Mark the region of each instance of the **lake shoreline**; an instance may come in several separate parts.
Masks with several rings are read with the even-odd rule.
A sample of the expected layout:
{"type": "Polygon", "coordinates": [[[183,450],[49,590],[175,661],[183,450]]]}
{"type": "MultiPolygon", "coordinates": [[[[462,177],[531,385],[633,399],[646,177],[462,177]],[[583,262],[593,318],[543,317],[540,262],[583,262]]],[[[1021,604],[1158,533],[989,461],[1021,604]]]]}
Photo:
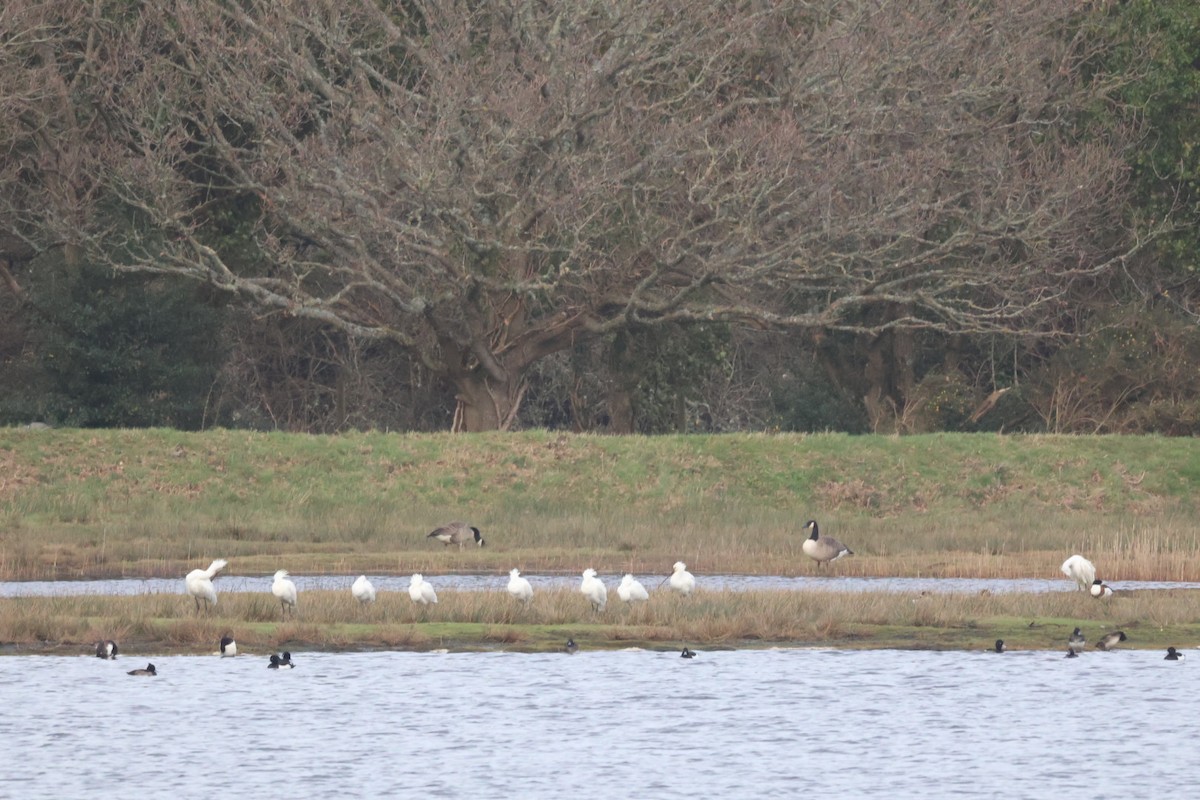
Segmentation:
{"type": "MultiPolygon", "coordinates": [[[[1200,624],[1179,625],[1164,629],[1135,622],[1122,625],[1093,621],[1051,620],[1029,623],[1000,619],[978,621],[968,627],[956,626],[842,624],[837,632],[801,638],[728,638],[678,637],[665,630],[648,637],[624,627],[569,624],[550,626],[443,624],[382,625],[375,629],[357,629],[355,636],[319,625],[305,625],[301,631],[282,626],[248,626],[235,623],[225,627],[237,637],[240,658],[265,658],[280,651],[344,653],[359,652],[497,652],[530,654],[564,652],[567,639],[575,640],[581,651],[617,651],[633,649],[660,652],[679,652],[683,646],[702,652],[742,650],[886,650],[992,652],[996,639],[1004,639],[1007,652],[1034,651],[1065,652],[1065,642],[1074,624],[1082,627],[1088,638],[1087,653],[1106,632],[1123,629],[1129,638],[1116,649],[1154,651],[1174,646],[1187,651],[1200,645],[1200,624]]],[[[174,655],[217,657],[217,637],[210,642],[180,641],[178,624],[164,622],[142,623],[140,634],[118,637],[122,659],[174,655]]],[[[0,642],[0,656],[94,656],[95,643],[104,636],[86,639],[67,638],[51,641],[0,642]]],[[[93,620],[95,630],[118,627],[119,621],[93,620]]]]}

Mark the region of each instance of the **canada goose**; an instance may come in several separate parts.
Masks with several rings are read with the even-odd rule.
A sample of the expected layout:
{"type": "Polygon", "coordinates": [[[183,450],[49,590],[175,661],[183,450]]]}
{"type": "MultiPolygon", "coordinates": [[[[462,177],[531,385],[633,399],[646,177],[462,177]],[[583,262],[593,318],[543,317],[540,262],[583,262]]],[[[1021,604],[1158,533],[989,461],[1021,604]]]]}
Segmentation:
{"type": "Polygon", "coordinates": [[[279,570],[274,573],[274,577],[271,589],[273,595],[281,601],[281,614],[286,617],[289,610],[294,617],[297,604],[297,589],[294,583],[288,577],[289,573],[285,570],[279,570]]]}
{"type": "Polygon", "coordinates": [[[103,640],[96,643],[95,652],[96,657],[103,659],[115,660],[119,652],[118,644],[113,640],[103,640]]]}
{"type": "Polygon", "coordinates": [[[1075,581],[1081,591],[1088,591],[1095,580],[1095,568],[1091,561],[1076,553],[1064,561],[1061,567],[1063,574],[1075,581]]]}
{"type": "Polygon", "coordinates": [[[1185,655],[1177,651],[1175,647],[1167,647],[1167,653],[1163,660],[1185,660],[1185,655]]]}
{"type": "Polygon", "coordinates": [[[219,653],[221,657],[233,657],[237,655],[237,648],[235,640],[231,636],[227,635],[221,638],[219,644],[219,653]]]}
{"type": "Polygon", "coordinates": [[[621,600],[627,603],[648,601],[648,593],[644,586],[630,574],[625,574],[617,589],[618,595],[621,600]]]}
{"type": "Polygon", "coordinates": [[[802,547],[803,552],[817,562],[818,568],[825,563],[834,561],[846,555],[852,555],[854,552],[833,537],[820,537],[818,524],[816,520],[809,520],[804,527],[804,530],[811,530],[809,538],[804,541],[802,547]]]}
{"type": "Polygon", "coordinates": [[[414,603],[421,605],[437,604],[438,600],[434,587],[429,583],[424,580],[422,575],[418,573],[411,576],[409,590],[408,590],[410,598],[414,603]]]}
{"type": "Polygon", "coordinates": [[[147,667],[138,669],[131,670],[126,674],[137,676],[157,676],[155,665],[148,663],[147,667]]]}
{"type": "Polygon", "coordinates": [[[290,661],[290,653],[284,653],[285,658],[275,654],[270,655],[268,667],[270,669],[290,669],[294,668],[294,664],[290,661]]]}
{"type": "Polygon", "coordinates": [[[1070,652],[1076,654],[1085,648],[1086,640],[1079,627],[1076,627],[1068,639],[1067,645],[1070,652]]]}
{"type": "Polygon", "coordinates": [[[596,570],[589,568],[582,573],[580,590],[591,603],[594,611],[603,611],[607,602],[607,590],[605,586],[596,576],[596,570]]]}
{"type": "Polygon", "coordinates": [[[694,576],[687,570],[684,562],[676,562],[673,566],[673,573],[669,579],[670,589],[685,596],[689,596],[694,591],[696,583],[694,576]]]}
{"type": "Polygon", "coordinates": [[[436,539],[446,545],[458,544],[461,550],[465,543],[473,541],[480,547],[485,546],[485,541],[482,537],[479,529],[464,522],[454,521],[438,528],[427,534],[427,539],[431,538],[436,539]]]}
{"type": "Polygon", "coordinates": [[[375,588],[365,575],[360,575],[353,583],[351,589],[352,596],[359,601],[363,606],[374,602],[376,598],[376,592],[375,588]]]}
{"type": "Polygon", "coordinates": [[[1092,597],[1099,598],[1105,598],[1113,596],[1113,590],[1099,579],[1095,579],[1090,588],[1090,593],[1092,597]]]}
{"type": "Polygon", "coordinates": [[[185,588],[187,593],[194,598],[196,612],[200,611],[200,600],[204,599],[206,611],[210,605],[217,605],[217,596],[212,581],[216,574],[227,565],[227,560],[218,559],[213,561],[206,570],[196,569],[189,572],[185,578],[185,588]]]}
{"type": "Polygon", "coordinates": [[[685,646],[681,653],[681,657],[688,659],[696,657],[696,653],[685,646]]]}
{"type": "Polygon", "coordinates": [[[1107,634],[1096,643],[1096,648],[1105,651],[1110,650],[1120,643],[1126,641],[1127,637],[1123,631],[1115,631],[1107,634]]]}
{"type": "Polygon", "coordinates": [[[532,587],[529,581],[525,578],[521,577],[519,569],[514,568],[510,572],[510,577],[507,586],[508,593],[517,600],[523,603],[527,603],[531,600],[533,593],[532,587]]]}
{"type": "Polygon", "coordinates": [[[565,644],[565,649],[568,654],[573,654],[578,651],[578,646],[570,637],[565,644]]]}
{"type": "Polygon", "coordinates": [[[994,652],[999,653],[1005,653],[1006,647],[1003,639],[997,639],[994,646],[994,652]]]}

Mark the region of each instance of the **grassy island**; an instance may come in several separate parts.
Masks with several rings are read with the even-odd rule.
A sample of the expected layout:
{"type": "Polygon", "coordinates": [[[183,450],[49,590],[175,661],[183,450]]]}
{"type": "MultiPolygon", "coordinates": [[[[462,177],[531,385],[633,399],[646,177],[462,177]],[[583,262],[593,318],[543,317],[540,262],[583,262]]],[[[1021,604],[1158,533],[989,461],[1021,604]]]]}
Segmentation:
{"type": "Polygon", "coordinates": [[[328,437],[227,431],[0,429],[0,580],[179,576],[179,596],[0,598],[0,652],[84,652],[98,638],[116,638],[145,652],[207,652],[228,631],[246,648],[558,648],[568,636],[591,647],[801,646],[977,648],[1003,637],[1011,648],[1057,649],[1076,624],[1098,637],[1102,628],[1126,630],[1131,648],[1200,645],[1200,593],[1179,590],[1122,592],[1121,580],[1200,581],[1196,507],[1200,492],[1200,441],[1157,437],[744,435],[639,437],[582,436],[541,431],[470,436],[363,433],[328,437]],[[822,570],[848,576],[1061,578],[1058,565],[1072,552],[1086,555],[1118,593],[1105,602],[1077,593],[966,595],[871,593],[702,591],[687,599],[653,591],[649,604],[627,609],[612,592],[607,611],[597,615],[576,591],[541,591],[526,610],[502,592],[444,592],[438,605],[422,612],[402,593],[381,593],[378,603],[362,609],[346,592],[305,592],[296,621],[281,622],[270,594],[224,593],[212,613],[197,615],[182,590],[182,575],[217,558],[229,559],[225,574],[409,574],[563,572],[595,567],[611,586],[623,572],[634,572],[651,588],[680,559],[702,580],[705,573],[804,575],[819,569],[801,553],[802,527],[810,517],[856,552],[822,570]],[[427,540],[425,533],[454,518],[480,527],[488,546],[458,549],[427,540]]]}

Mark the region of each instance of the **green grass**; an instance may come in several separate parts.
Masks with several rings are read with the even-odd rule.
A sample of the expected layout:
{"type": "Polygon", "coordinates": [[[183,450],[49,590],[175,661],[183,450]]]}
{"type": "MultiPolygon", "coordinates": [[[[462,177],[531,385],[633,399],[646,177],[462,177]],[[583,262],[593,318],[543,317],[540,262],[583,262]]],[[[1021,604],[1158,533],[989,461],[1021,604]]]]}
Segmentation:
{"type": "MultiPolygon", "coordinates": [[[[0,429],[0,580],[181,575],[218,557],[230,560],[225,574],[268,574],[281,567],[298,574],[495,572],[547,570],[639,573],[649,586],[681,559],[698,575],[719,572],[795,575],[817,570],[800,552],[802,524],[813,516],[856,552],[825,570],[838,575],[1061,578],[1057,566],[1073,551],[1089,556],[1106,580],[1200,580],[1200,544],[1195,523],[1200,485],[1200,441],[1162,438],[963,435],[880,437],[777,435],[599,437],[543,432],[462,436],[365,433],[331,437],[218,431],[192,434],[166,430],[101,431],[0,429]],[[445,548],[424,538],[427,531],[451,519],[467,519],[484,531],[487,548],[445,548]]],[[[688,601],[657,593],[647,606],[592,615],[575,591],[540,592],[530,610],[519,610],[500,592],[447,593],[437,607],[422,612],[392,592],[364,610],[345,593],[304,592],[298,620],[282,622],[270,595],[224,593],[214,615],[196,617],[184,596],[0,599],[0,652],[85,652],[98,638],[118,638],[128,652],[210,652],[225,631],[253,653],[288,648],[422,648],[556,650],[569,635],[584,647],[791,646],[985,648],[1000,637],[1013,649],[1059,649],[1073,626],[1083,624],[1091,639],[1112,628],[1126,630],[1131,648],[1200,645],[1200,604],[1187,592],[1121,593],[1109,603],[1075,593],[962,597],[804,592],[702,592],[688,601]]]]}
{"type": "Polygon", "coordinates": [[[328,437],[276,433],[1,429],[0,434],[0,579],[179,575],[217,556],[230,559],[230,574],[265,573],[282,566],[296,573],[504,571],[511,567],[576,571],[585,567],[663,574],[680,558],[697,571],[796,574],[814,569],[799,552],[801,525],[812,516],[857,553],[834,566],[841,575],[905,575],[1054,576],[1063,557],[1081,551],[1098,563],[1105,578],[1200,579],[1200,546],[1194,521],[1200,492],[1200,442],[1185,438],[952,435],[901,437],[748,434],[713,436],[610,437],[544,432],[475,435],[359,433],[328,437]],[[468,519],[483,530],[489,547],[459,551],[425,541],[425,532],[450,519],[468,519]]]}

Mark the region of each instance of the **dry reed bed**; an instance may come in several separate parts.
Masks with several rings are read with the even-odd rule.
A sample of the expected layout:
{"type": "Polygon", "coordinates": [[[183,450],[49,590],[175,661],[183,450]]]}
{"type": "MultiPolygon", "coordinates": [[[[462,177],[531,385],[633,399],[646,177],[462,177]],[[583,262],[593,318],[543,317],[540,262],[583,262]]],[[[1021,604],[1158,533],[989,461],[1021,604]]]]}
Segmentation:
{"type": "Polygon", "coordinates": [[[1098,574],[1110,583],[1124,580],[1200,582],[1200,545],[1191,547],[1192,528],[1181,525],[1112,546],[1113,542],[1072,542],[1068,536],[1051,548],[1048,541],[997,551],[986,546],[986,535],[961,528],[955,537],[931,534],[926,538],[872,534],[866,528],[836,534],[856,552],[821,571],[800,551],[801,539],[797,535],[769,543],[746,534],[759,548],[696,542],[694,534],[662,534],[631,551],[618,546],[529,548],[512,546],[502,533],[492,533],[487,548],[463,549],[396,541],[391,549],[340,549],[334,543],[318,547],[306,542],[293,542],[284,547],[252,542],[218,543],[190,557],[141,557],[107,544],[105,554],[36,540],[0,547],[0,580],[63,579],[119,577],[179,577],[219,556],[231,562],[224,575],[269,574],[282,566],[295,574],[444,574],[505,573],[515,565],[527,572],[577,573],[589,565],[603,572],[666,576],[675,560],[684,560],[696,574],[763,574],[787,576],[829,574],[856,577],[1060,578],[1059,565],[1072,553],[1082,553],[1097,565],[1098,574]]]}
{"type": "Polygon", "coordinates": [[[771,643],[867,646],[919,646],[974,647],[998,636],[1015,647],[1057,649],[1073,625],[1141,631],[1129,646],[1157,646],[1162,640],[1189,647],[1200,633],[1200,592],[1179,590],[1122,593],[1104,602],[1076,592],[965,595],[959,594],[847,593],[806,591],[700,591],[688,598],[655,591],[648,603],[629,606],[613,598],[605,611],[597,614],[577,591],[541,590],[525,608],[500,591],[441,592],[437,606],[415,606],[404,593],[381,593],[375,605],[361,606],[345,592],[311,591],[301,593],[298,615],[283,621],[277,602],[267,593],[224,593],[212,614],[195,614],[189,597],[170,595],[5,598],[0,601],[0,642],[48,650],[84,648],[102,637],[137,643],[145,650],[212,651],[221,635],[233,634],[244,650],[263,651],[283,646],[337,649],[435,647],[449,643],[461,647],[511,646],[542,650],[570,636],[602,646],[622,643],[685,642],[707,646],[771,643]]]}

